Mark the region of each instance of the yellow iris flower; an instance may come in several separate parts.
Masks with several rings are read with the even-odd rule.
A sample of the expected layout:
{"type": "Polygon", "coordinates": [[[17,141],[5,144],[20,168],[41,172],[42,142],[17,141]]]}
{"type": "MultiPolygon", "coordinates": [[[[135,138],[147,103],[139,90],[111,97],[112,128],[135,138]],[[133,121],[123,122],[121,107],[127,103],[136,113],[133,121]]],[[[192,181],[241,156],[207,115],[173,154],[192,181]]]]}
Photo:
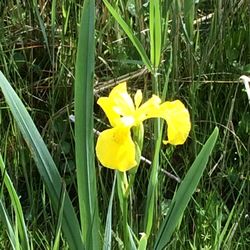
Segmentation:
{"type": "Polygon", "coordinates": [[[161,104],[161,99],[154,94],[149,100],[142,104],[142,93],[139,89],[135,94],[134,101],[127,92],[127,88],[126,81],[113,88],[108,97],[102,97],[98,99],[98,103],[104,111],[107,116],[112,127],[100,133],[96,146],[96,151],[97,157],[103,166],[121,171],[126,171],[134,167],[138,164],[136,161],[136,147],[131,136],[131,127],[137,126],[146,119],[153,118],[162,118],[166,120],[168,126],[167,129],[167,136],[168,140],[163,140],[164,145],[168,143],[175,145],[183,144],[187,139],[191,126],[189,113],[181,101],[177,100],[170,102],[168,101],[161,104]]]}

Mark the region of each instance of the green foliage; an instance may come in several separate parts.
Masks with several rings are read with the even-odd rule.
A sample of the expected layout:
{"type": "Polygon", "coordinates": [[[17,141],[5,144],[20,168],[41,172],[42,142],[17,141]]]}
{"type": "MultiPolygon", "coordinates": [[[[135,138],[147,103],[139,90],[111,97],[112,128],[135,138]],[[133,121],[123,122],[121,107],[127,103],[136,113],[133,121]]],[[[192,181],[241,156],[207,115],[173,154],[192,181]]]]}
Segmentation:
{"type": "MultiPolygon", "coordinates": [[[[47,189],[53,207],[55,211],[60,211],[60,208],[63,207],[63,215],[62,226],[67,239],[71,248],[76,249],[83,247],[79,224],[71,202],[68,196],[67,192],[64,188],[62,181],[55,164],[45,144],[36,127],[24,106],[5,77],[3,75],[0,71],[0,86],[12,113],[19,127],[35,161],[39,172],[47,189]]],[[[18,203],[14,206],[20,210],[20,206],[18,203]]],[[[25,249],[29,249],[26,246],[25,249]]],[[[3,166],[2,168],[1,167],[3,173],[3,166]]]]}
{"type": "Polygon", "coordinates": [[[8,234],[13,248],[19,248],[20,246],[24,249],[30,249],[30,246],[27,232],[27,228],[25,224],[24,217],[22,209],[18,196],[14,187],[7,172],[6,171],[4,163],[1,154],[0,157],[0,167],[3,178],[3,181],[7,189],[10,196],[11,202],[12,205],[15,211],[17,226],[18,230],[17,231],[19,235],[14,236],[15,229],[14,226],[12,226],[7,212],[1,200],[1,213],[4,218],[3,219],[5,222],[6,226],[8,230],[8,234]],[[20,237],[20,243],[16,240],[20,237]]]}
{"type": "Polygon", "coordinates": [[[208,159],[214,147],[217,140],[218,134],[219,132],[217,127],[215,129],[205,144],[187,173],[181,184],[178,188],[171,202],[168,213],[162,224],[156,240],[154,249],[163,249],[167,244],[170,240],[172,234],[180,220],[185,209],[192,196],[195,191],[204,171],[208,161],[208,159]]]}
{"type": "Polygon", "coordinates": [[[79,32],[78,48],[77,52],[76,67],[75,92],[75,115],[76,119],[75,124],[75,138],[76,164],[78,191],[78,195],[82,233],[86,249],[100,249],[99,211],[97,203],[96,172],[94,154],[93,122],[93,106],[94,102],[93,91],[94,61],[94,56],[95,42],[94,38],[95,10],[95,2],[92,0],[88,0],[84,2],[82,13],[82,17],[79,32]]]}
{"type": "Polygon", "coordinates": [[[108,1],[104,0],[104,2],[106,6],[109,10],[111,14],[115,17],[116,21],[120,24],[124,31],[130,39],[133,45],[137,50],[141,57],[143,62],[148,69],[148,70],[152,71],[152,67],[145,50],[144,49],[142,45],[135,35],[134,35],[132,30],[117,12],[110,4],[108,1]]]}

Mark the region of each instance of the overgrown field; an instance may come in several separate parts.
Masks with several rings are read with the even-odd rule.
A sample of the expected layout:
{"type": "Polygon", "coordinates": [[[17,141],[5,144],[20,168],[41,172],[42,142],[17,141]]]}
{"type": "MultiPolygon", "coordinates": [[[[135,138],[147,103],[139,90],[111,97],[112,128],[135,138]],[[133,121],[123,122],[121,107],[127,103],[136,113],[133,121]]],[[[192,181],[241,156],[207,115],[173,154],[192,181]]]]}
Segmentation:
{"type": "Polygon", "coordinates": [[[83,8],[84,1],[72,0],[55,1],[35,0],[1,0],[0,5],[0,70],[14,89],[32,118],[45,143],[52,158],[47,158],[45,150],[32,150],[33,144],[42,143],[32,133],[33,129],[24,125],[27,120],[23,118],[18,122],[19,102],[14,103],[16,112],[9,108],[14,96],[8,91],[0,93],[0,163],[1,167],[0,220],[0,249],[133,249],[161,249],[154,243],[159,241],[159,230],[165,217],[170,211],[170,203],[182,181],[215,127],[219,129],[218,138],[198,185],[183,215],[176,220],[177,225],[165,249],[250,249],[250,105],[244,84],[239,78],[243,75],[250,75],[250,2],[246,0],[196,0],[156,0],[98,1],[86,0],[85,12],[83,8]],[[97,102],[98,98],[108,95],[113,88],[123,82],[127,82],[128,91],[133,97],[138,89],[142,89],[143,103],[155,93],[164,101],[180,100],[190,112],[191,128],[187,141],[182,145],[161,144],[157,152],[157,138],[162,132],[165,140],[167,127],[157,119],[144,121],[144,137],[141,161],[136,173],[128,173],[126,177],[113,170],[103,167],[93,153],[98,134],[109,127],[109,121],[97,102]],[[68,218],[73,230],[74,219],[78,220],[81,230],[77,227],[71,232],[65,232],[64,220],[73,210],[75,214],[68,218]],[[123,177],[133,184],[127,197],[122,189],[123,177]],[[142,245],[142,233],[146,233],[146,245],[142,245]],[[117,177],[117,186],[112,190],[113,183],[117,177]],[[119,24],[119,20],[127,24],[127,28],[119,24]],[[45,167],[44,172],[39,168],[39,164],[45,167]],[[76,121],[72,121],[72,115],[76,115],[76,121]],[[60,174],[54,173],[54,165],[60,174]],[[8,92],[11,100],[6,102],[8,92]],[[107,8],[109,2],[113,11],[107,8]],[[64,211],[64,205],[70,209],[64,211]],[[18,196],[13,196],[14,189],[18,196]]]}

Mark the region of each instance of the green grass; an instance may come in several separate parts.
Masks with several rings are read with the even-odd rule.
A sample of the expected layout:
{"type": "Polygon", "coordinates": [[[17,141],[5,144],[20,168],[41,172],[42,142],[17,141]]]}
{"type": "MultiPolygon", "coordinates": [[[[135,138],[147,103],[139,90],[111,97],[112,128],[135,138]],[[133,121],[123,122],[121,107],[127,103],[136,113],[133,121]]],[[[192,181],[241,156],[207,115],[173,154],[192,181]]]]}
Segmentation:
{"type": "MultiPolygon", "coordinates": [[[[171,206],[171,201],[180,184],[166,174],[167,171],[183,180],[200,151],[215,127],[219,127],[219,136],[197,188],[169,242],[167,249],[250,249],[249,203],[250,191],[250,107],[244,85],[239,79],[241,75],[250,73],[250,23],[249,19],[250,7],[247,1],[195,1],[161,1],[159,14],[157,0],[150,6],[141,1],[109,1],[114,10],[110,13],[103,2],[96,2],[95,34],[90,32],[88,38],[94,36],[95,62],[94,75],[89,73],[93,68],[93,54],[90,49],[90,60],[80,56],[83,62],[77,63],[78,43],[81,39],[79,27],[85,27],[83,37],[87,34],[85,29],[94,27],[81,25],[82,1],[11,1],[0,1],[0,69],[21,99],[32,118],[46,145],[63,184],[58,186],[59,204],[72,203],[81,228],[83,242],[87,246],[86,238],[97,237],[93,242],[102,247],[104,236],[107,249],[122,249],[124,228],[117,189],[113,188],[114,172],[104,168],[96,161],[94,168],[91,159],[85,176],[78,170],[83,159],[76,161],[75,155],[82,151],[87,159],[93,148],[91,131],[93,126],[85,117],[94,118],[94,128],[100,132],[108,127],[108,121],[98,106],[94,104],[99,96],[106,96],[112,88],[109,84],[127,73],[129,92],[134,93],[139,87],[147,100],[153,92],[168,100],[181,99],[191,112],[192,130],[186,144],[177,147],[160,145],[154,172],[147,162],[142,161],[138,169],[128,203],[128,222],[135,235],[133,240],[136,245],[141,233],[147,231],[151,233],[147,242],[148,248],[153,250],[159,228],[171,206]],[[97,216],[93,226],[99,228],[99,232],[85,232],[83,225],[92,216],[97,216]],[[81,72],[87,84],[82,97],[79,89],[74,95],[75,83],[81,90],[81,72]],[[91,108],[84,110],[78,100],[92,103],[94,117],[91,108]],[[95,205],[97,201],[100,211],[82,207],[85,203],[95,205]],[[69,119],[70,113],[81,119],[74,125],[69,119]],[[91,178],[96,179],[96,185],[83,187],[91,178]],[[148,68],[138,77],[134,72],[143,67],[148,68]],[[87,145],[83,140],[87,133],[90,137],[87,145]],[[156,186],[149,190],[156,175],[156,186]],[[148,197],[151,191],[153,195],[153,205],[148,197]],[[93,85],[95,89],[94,100],[92,96],[93,85]],[[145,215],[145,207],[151,214],[145,215]],[[161,33],[161,43],[157,41],[161,33]],[[147,216],[152,216],[152,224],[147,216]],[[83,96],[90,98],[85,101],[83,96]]],[[[46,183],[40,175],[26,143],[6,101],[1,93],[0,102],[0,151],[6,168],[1,177],[1,192],[0,249],[11,249],[11,245],[21,246],[29,245],[30,249],[68,249],[70,242],[63,230],[64,209],[55,209],[55,199],[51,199],[46,183]],[[9,177],[13,186],[8,186],[17,193],[21,207],[17,204],[13,207],[13,201],[6,183],[9,177]],[[17,208],[21,217],[17,217],[17,208]]],[[[153,145],[158,125],[149,121],[145,123],[145,135],[142,155],[152,162],[154,149],[153,145]]]]}

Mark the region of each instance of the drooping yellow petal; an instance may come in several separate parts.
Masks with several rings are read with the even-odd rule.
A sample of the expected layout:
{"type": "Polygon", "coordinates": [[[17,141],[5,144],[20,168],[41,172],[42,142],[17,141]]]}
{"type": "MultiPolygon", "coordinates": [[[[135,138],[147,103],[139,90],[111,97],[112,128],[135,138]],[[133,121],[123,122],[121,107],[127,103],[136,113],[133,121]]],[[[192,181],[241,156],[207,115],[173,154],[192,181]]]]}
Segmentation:
{"type": "Polygon", "coordinates": [[[124,127],[118,126],[120,127],[115,127],[101,132],[98,138],[96,146],[96,151],[97,157],[103,166],[111,169],[115,169],[123,172],[129,170],[137,165],[136,158],[136,150],[135,145],[131,137],[130,128],[124,127]]]}
{"type": "Polygon", "coordinates": [[[162,142],[165,144],[169,143],[175,145],[179,145],[183,144],[186,140],[190,131],[191,127],[190,116],[188,110],[187,110],[182,102],[178,100],[174,100],[176,101],[168,102],[164,102],[164,103],[160,105],[157,116],[162,118],[166,120],[167,124],[167,134],[168,140],[162,142]]]}

